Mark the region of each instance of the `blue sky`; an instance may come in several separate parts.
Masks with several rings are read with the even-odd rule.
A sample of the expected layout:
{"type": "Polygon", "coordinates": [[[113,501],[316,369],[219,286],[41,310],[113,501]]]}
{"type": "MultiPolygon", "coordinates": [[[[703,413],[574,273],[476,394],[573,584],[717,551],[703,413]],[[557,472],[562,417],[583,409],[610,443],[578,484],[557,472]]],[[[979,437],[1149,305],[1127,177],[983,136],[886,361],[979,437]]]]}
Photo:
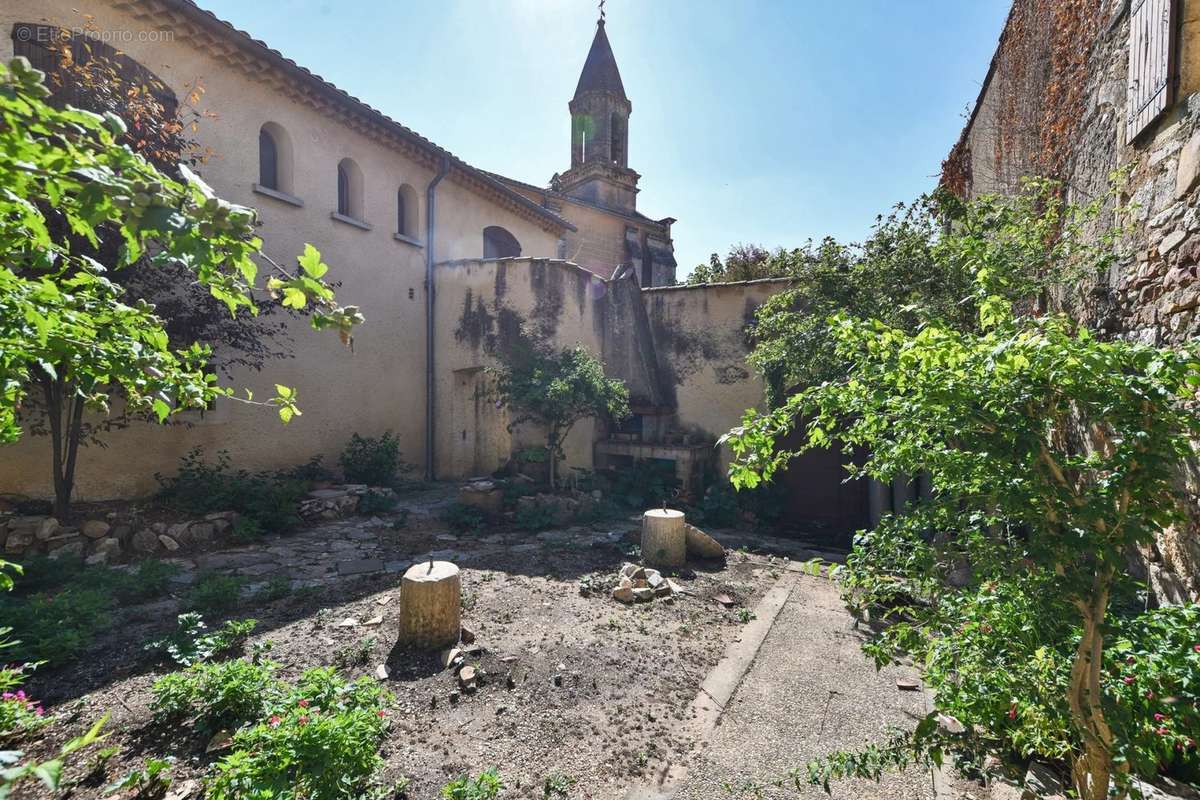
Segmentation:
{"type": "MultiPolygon", "coordinates": [[[[675,216],[674,236],[681,277],[699,262],[737,242],[794,247],[811,236],[861,240],[877,213],[929,189],[978,92],[1010,2],[1004,0],[608,0],[607,29],[633,109],[630,125],[630,165],[642,174],[639,210],[653,217],[675,216]]],[[[586,0],[457,0],[389,2],[358,0],[199,0],[201,5],[479,167],[540,185],[569,166],[569,100],[595,29],[596,5],[586,0]]]]}

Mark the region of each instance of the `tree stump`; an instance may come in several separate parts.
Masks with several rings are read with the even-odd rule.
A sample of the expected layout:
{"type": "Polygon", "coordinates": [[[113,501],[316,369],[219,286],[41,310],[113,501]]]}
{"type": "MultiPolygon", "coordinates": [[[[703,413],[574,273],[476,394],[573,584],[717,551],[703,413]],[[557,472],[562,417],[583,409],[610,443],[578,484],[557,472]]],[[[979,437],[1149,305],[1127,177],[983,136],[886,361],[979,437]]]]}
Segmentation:
{"type": "Polygon", "coordinates": [[[678,510],[666,509],[652,509],[644,513],[642,523],[641,551],[643,563],[652,566],[672,568],[683,568],[686,563],[686,537],[684,525],[684,513],[678,510]]]}
{"type": "Polygon", "coordinates": [[[442,561],[422,561],[406,570],[401,583],[399,626],[399,644],[430,650],[443,648],[458,643],[461,624],[461,584],[459,567],[451,563],[442,561]]]}

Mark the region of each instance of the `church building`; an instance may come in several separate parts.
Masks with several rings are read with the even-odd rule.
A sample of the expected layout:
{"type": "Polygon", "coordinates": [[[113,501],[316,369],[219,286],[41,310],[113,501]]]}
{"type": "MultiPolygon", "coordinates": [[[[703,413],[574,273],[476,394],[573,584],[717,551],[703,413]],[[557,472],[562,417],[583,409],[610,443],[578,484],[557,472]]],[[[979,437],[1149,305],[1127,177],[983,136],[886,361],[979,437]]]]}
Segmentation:
{"type": "Polygon", "coordinates": [[[677,275],[671,233],[672,218],[653,219],[637,211],[638,173],[629,166],[629,128],[632,105],[626,94],[602,15],[569,107],[571,118],[570,169],[551,178],[549,188],[540,188],[498,175],[509,186],[576,225],[576,230],[565,235],[560,256],[608,279],[620,265],[629,265],[642,287],[673,285],[677,275]]]}

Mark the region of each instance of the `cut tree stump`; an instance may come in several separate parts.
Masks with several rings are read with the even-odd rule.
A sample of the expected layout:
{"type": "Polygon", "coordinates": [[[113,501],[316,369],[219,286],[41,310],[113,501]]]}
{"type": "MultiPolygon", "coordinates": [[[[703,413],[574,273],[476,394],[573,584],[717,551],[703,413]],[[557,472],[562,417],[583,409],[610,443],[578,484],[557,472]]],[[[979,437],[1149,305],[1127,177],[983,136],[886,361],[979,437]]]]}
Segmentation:
{"type": "Polygon", "coordinates": [[[686,550],[685,517],[682,511],[670,509],[653,509],[643,513],[641,551],[643,563],[653,566],[673,568],[683,568],[686,563],[686,550]]]}
{"type": "Polygon", "coordinates": [[[404,574],[401,585],[399,620],[399,641],[401,645],[430,650],[444,648],[458,642],[461,628],[461,583],[459,567],[451,563],[442,561],[424,561],[413,565],[404,574]]]}

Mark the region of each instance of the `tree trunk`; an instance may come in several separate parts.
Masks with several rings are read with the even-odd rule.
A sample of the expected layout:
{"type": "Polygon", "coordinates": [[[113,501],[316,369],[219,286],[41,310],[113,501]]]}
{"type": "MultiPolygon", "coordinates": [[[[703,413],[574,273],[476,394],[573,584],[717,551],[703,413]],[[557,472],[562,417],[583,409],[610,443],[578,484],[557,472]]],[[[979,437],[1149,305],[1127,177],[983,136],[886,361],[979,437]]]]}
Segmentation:
{"type": "MultiPolygon", "coordinates": [[[[1091,597],[1076,603],[1081,613],[1083,633],[1073,663],[1068,696],[1072,720],[1082,739],[1082,749],[1072,764],[1073,782],[1080,800],[1107,800],[1114,769],[1112,754],[1112,734],[1105,718],[1101,702],[1100,680],[1102,667],[1103,639],[1101,628],[1107,608],[1113,570],[1104,566],[1094,577],[1091,597]]],[[[1120,771],[1128,770],[1123,764],[1120,771]]]]}
{"type": "Polygon", "coordinates": [[[556,427],[551,427],[548,439],[548,452],[547,450],[549,483],[552,493],[556,488],[557,471],[556,466],[557,462],[559,441],[558,432],[556,427]]]}
{"type": "Polygon", "coordinates": [[[55,493],[53,515],[63,523],[68,519],[78,451],[82,430],[83,401],[61,377],[52,378],[47,374],[41,380],[46,403],[46,412],[51,433],[53,481],[55,493]]]}

